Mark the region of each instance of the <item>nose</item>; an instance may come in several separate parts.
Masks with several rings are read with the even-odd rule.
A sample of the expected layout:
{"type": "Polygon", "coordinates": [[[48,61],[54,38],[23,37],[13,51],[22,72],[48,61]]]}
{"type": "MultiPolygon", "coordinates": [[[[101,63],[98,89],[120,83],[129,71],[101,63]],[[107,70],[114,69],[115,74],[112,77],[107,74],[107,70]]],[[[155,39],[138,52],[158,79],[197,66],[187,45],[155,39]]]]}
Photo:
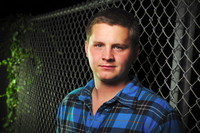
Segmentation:
{"type": "Polygon", "coordinates": [[[113,62],[114,60],[114,56],[113,52],[111,48],[107,48],[107,50],[106,48],[102,54],[102,60],[109,62],[113,62]]]}

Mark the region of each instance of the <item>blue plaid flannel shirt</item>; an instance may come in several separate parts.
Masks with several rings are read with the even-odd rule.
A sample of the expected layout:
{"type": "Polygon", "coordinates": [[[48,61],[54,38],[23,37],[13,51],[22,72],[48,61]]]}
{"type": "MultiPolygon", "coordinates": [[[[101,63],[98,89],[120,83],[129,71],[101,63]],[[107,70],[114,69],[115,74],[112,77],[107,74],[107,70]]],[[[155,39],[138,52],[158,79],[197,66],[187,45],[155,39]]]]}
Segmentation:
{"type": "Polygon", "coordinates": [[[56,132],[59,133],[98,133],[126,133],[130,132],[139,133],[143,132],[146,133],[181,133],[182,127],[181,123],[180,118],[175,110],[163,99],[150,90],[145,88],[140,85],[135,77],[129,84],[112,99],[101,106],[98,110],[94,116],[92,113],[92,104],[91,93],[94,86],[94,81],[92,80],[84,87],[82,87],[73,91],[66,96],[60,105],[58,109],[57,118],[57,125],[56,132]]]}

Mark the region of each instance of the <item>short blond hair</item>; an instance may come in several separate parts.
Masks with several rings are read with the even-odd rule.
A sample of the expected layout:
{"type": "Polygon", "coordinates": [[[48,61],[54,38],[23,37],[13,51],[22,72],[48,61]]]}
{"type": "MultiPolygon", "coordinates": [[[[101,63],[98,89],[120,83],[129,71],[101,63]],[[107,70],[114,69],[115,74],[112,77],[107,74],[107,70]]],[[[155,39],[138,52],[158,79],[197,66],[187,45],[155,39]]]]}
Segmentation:
{"type": "Polygon", "coordinates": [[[90,19],[86,28],[86,31],[87,41],[89,41],[89,39],[92,33],[92,29],[93,25],[100,23],[105,23],[111,25],[119,25],[125,27],[129,29],[129,36],[131,41],[133,45],[137,45],[139,40],[139,29],[138,22],[134,16],[133,14],[129,13],[126,11],[122,9],[118,8],[109,8],[111,9],[104,10],[100,12],[99,12],[90,19]]]}

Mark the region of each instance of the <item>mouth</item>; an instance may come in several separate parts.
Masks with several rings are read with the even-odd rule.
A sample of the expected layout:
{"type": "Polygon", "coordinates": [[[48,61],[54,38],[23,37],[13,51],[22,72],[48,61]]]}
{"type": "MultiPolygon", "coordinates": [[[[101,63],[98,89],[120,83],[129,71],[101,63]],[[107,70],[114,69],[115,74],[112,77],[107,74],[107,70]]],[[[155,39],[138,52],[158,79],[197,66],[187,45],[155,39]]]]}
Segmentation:
{"type": "Polygon", "coordinates": [[[108,70],[111,70],[116,68],[116,66],[112,65],[99,65],[100,68],[108,70]]]}

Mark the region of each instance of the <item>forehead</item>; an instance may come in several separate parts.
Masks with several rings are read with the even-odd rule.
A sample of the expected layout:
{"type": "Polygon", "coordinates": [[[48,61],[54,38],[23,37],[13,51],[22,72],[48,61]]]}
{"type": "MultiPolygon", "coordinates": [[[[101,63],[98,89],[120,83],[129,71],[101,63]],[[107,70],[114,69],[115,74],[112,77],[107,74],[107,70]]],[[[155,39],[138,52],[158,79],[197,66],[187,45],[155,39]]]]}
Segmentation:
{"type": "Polygon", "coordinates": [[[125,42],[129,41],[129,29],[120,25],[111,25],[104,23],[97,23],[99,24],[94,24],[92,28],[92,32],[90,38],[90,39],[94,39],[96,40],[100,39],[101,40],[120,41],[125,42]]]}
{"type": "Polygon", "coordinates": [[[103,22],[99,22],[101,23],[95,23],[91,28],[92,32],[94,29],[100,28],[104,29],[102,28],[111,28],[116,29],[114,28],[118,29],[116,28],[123,30],[129,31],[130,30],[126,27],[118,24],[111,24],[103,22]]]}

